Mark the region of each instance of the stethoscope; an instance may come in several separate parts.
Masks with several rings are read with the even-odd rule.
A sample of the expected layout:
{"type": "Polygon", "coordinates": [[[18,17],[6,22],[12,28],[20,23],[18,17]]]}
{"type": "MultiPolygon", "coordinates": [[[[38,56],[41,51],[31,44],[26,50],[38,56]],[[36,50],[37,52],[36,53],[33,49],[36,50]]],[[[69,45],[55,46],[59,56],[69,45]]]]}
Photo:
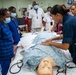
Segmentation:
{"type": "Polygon", "coordinates": [[[59,67],[58,66],[57,74],[55,75],[61,74],[59,73],[64,73],[66,75],[67,69],[67,68],[72,69],[72,68],[76,68],[76,65],[74,64],[71,66],[72,61],[68,61],[65,65],[65,67],[66,68],[62,69],[59,67]]]}
{"type": "Polygon", "coordinates": [[[18,62],[14,64],[9,68],[9,72],[12,74],[16,74],[20,72],[23,65],[23,60],[18,60],[20,61],[16,61],[18,62]],[[11,69],[15,66],[16,66],[16,64],[19,69],[18,71],[14,72],[13,73],[11,69]]]}

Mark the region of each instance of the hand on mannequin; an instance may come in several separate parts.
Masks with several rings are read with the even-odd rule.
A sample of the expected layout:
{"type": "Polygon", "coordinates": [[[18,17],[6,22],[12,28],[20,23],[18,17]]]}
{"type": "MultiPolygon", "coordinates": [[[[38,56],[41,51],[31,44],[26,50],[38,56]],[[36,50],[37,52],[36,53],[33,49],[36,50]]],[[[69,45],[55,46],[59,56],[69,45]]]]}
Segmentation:
{"type": "Polygon", "coordinates": [[[52,41],[52,39],[49,39],[41,43],[41,45],[49,46],[52,41]]]}
{"type": "Polygon", "coordinates": [[[50,46],[51,45],[53,40],[59,40],[63,38],[63,34],[61,34],[61,35],[54,38],[49,39],[41,43],[41,45],[50,46]]]}

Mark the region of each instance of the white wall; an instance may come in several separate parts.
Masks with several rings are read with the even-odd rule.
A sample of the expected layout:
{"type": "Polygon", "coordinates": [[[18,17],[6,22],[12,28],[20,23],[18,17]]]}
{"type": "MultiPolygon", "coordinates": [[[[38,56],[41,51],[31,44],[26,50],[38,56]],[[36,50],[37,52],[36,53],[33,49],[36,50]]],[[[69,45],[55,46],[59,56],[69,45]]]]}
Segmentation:
{"type": "MultiPolygon", "coordinates": [[[[18,17],[21,17],[22,15],[21,11],[18,10],[25,7],[26,7],[34,1],[34,0],[0,0],[0,8],[4,7],[8,8],[10,6],[15,6],[17,10],[18,17]]],[[[36,1],[38,2],[39,6],[45,10],[47,10],[45,9],[49,6],[52,6],[56,4],[64,4],[68,6],[66,1],[68,0],[35,0],[36,1]]]]}

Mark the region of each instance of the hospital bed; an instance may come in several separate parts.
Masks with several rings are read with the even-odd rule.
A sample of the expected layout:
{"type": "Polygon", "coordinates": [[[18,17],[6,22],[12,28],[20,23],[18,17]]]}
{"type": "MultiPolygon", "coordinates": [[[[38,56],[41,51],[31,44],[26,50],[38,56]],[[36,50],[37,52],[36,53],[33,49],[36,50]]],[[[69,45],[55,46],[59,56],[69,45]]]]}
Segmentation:
{"type": "MultiPolygon", "coordinates": [[[[18,62],[22,62],[20,61],[21,60],[23,59],[23,53],[25,48],[23,48],[21,47],[22,44],[25,44],[26,45],[26,48],[29,48],[32,45],[31,43],[32,43],[33,40],[37,36],[37,33],[27,33],[22,35],[22,38],[20,39],[20,42],[18,43],[18,49],[17,49],[17,52],[15,57],[14,60],[12,60],[10,67],[14,64],[18,62]],[[28,43],[26,43],[27,41],[28,43]],[[29,36],[27,37],[27,36],[29,36]]],[[[31,71],[28,69],[26,67],[22,66],[22,63],[18,64],[19,66],[22,66],[21,68],[21,71],[20,68],[19,69],[17,65],[15,65],[11,68],[11,72],[13,72],[11,73],[8,71],[8,74],[7,75],[38,75],[36,74],[36,71],[31,71]],[[18,73],[15,74],[12,74],[12,73],[18,72],[18,73]],[[20,71],[19,70],[20,70],[20,71]],[[19,72],[18,71],[19,71],[19,72]]],[[[69,69],[69,67],[66,72],[66,75],[76,75],[76,68],[71,68],[69,69]]],[[[62,51],[69,62],[69,60],[72,60],[72,59],[68,50],[67,51],[62,51]]],[[[54,75],[56,75],[57,74],[58,67],[55,67],[53,68],[54,69],[54,75]]],[[[64,73],[60,73],[58,75],[65,75],[64,73]]],[[[70,64],[72,66],[73,65],[75,66],[73,63],[70,64]]],[[[55,33],[53,35],[56,35],[57,36],[55,33]]],[[[9,69],[10,70],[10,69],[9,69]]]]}

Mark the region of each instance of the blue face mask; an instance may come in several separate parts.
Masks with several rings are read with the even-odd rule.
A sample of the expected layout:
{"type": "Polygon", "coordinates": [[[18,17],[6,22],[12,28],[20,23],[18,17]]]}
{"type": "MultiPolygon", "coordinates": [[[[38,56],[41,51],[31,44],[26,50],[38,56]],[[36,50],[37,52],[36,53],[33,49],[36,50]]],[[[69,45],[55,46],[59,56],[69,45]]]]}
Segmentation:
{"type": "Polygon", "coordinates": [[[34,5],[34,9],[38,9],[38,5],[34,5]]]}
{"type": "Polygon", "coordinates": [[[11,21],[10,17],[8,18],[6,18],[4,22],[7,23],[9,23],[11,21]]]}
{"type": "Polygon", "coordinates": [[[11,13],[10,17],[11,16],[12,17],[16,17],[16,13],[11,13]]]}

